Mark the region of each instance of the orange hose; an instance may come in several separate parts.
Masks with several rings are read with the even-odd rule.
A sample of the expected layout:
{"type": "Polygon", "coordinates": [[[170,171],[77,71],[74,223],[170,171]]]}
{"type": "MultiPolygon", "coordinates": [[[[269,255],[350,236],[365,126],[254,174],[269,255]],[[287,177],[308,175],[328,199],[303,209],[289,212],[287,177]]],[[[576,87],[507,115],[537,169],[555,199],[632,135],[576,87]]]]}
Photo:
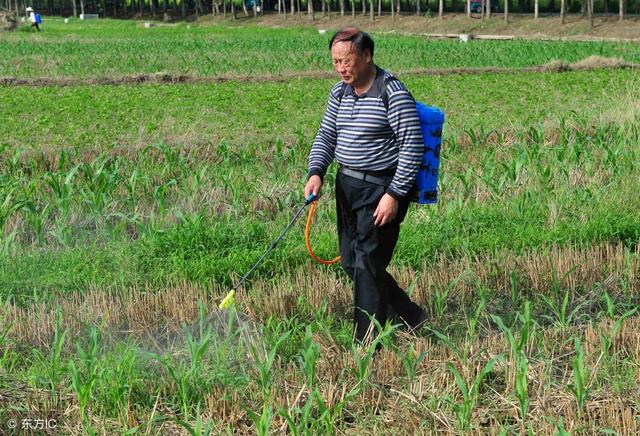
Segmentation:
{"type": "Polygon", "coordinates": [[[314,253],[311,247],[310,240],[310,233],[311,225],[313,214],[315,210],[316,205],[316,201],[312,201],[306,224],[305,233],[305,240],[307,249],[312,259],[319,263],[323,264],[328,265],[336,263],[340,261],[340,255],[332,260],[324,260],[317,257],[314,253]]]}

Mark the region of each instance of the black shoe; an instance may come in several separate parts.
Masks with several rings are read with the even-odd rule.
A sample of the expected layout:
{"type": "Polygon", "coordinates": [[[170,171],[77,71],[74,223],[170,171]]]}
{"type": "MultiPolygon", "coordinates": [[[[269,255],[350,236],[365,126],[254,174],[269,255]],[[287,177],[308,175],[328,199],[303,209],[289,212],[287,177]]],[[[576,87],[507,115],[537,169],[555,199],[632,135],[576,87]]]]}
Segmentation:
{"type": "Polygon", "coordinates": [[[418,315],[413,323],[411,323],[410,327],[412,331],[416,331],[419,330],[425,325],[428,318],[426,311],[420,307],[418,307],[419,312],[418,315]]]}

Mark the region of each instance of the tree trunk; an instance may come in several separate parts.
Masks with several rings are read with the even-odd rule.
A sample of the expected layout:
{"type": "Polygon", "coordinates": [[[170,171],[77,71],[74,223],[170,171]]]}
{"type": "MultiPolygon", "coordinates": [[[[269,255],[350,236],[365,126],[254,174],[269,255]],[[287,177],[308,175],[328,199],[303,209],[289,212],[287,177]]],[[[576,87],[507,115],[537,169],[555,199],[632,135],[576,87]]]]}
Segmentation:
{"type": "Polygon", "coordinates": [[[624,0],[619,0],[619,19],[620,21],[624,20],[624,15],[625,7],[624,0]]]}
{"type": "MultiPolygon", "coordinates": [[[[291,0],[290,4],[291,12],[292,17],[295,13],[295,0],[291,0]]],[[[254,8],[255,10],[255,7],[254,8]]]]}
{"type": "MultiPolygon", "coordinates": [[[[226,0],[222,0],[223,12],[223,17],[226,18],[227,16],[227,9],[226,0]]],[[[186,0],[182,0],[183,4],[184,5],[184,1],[186,0]]],[[[184,6],[183,7],[183,15],[184,13],[184,6]]]]}
{"type": "MultiPolygon", "coordinates": [[[[73,15],[76,19],[78,15],[77,12],[77,4],[76,0],[74,0],[72,1],[73,11],[73,15]]],[[[126,7],[126,0],[125,2],[125,9],[126,7]]]]}
{"type": "MultiPolygon", "coordinates": [[[[420,16],[420,0],[416,0],[416,15],[419,16],[420,16]]],[[[427,10],[428,8],[428,0],[427,2],[427,10]]]]}
{"type": "Polygon", "coordinates": [[[593,4],[592,0],[587,0],[586,5],[588,19],[589,27],[590,31],[593,27],[593,4]]]}
{"type": "MultiPolygon", "coordinates": [[[[507,24],[508,24],[509,5],[509,0],[504,0],[504,23],[507,24]]],[[[565,0],[561,0],[563,1],[565,0]]]]}
{"type": "Polygon", "coordinates": [[[535,0],[534,5],[534,19],[537,20],[539,16],[539,0],[535,0]]]}
{"type": "Polygon", "coordinates": [[[314,22],[315,18],[313,6],[313,0],[307,0],[308,2],[308,16],[312,22],[313,20],[314,22]]]}
{"type": "Polygon", "coordinates": [[[361,0],[362,6],[362,16],[366,16],[366,0],[361,0]]]}
{"type": "Polygon", "coordinates": [[[382,7],[382,0],[378,0],[378,14],[377,12],[378,17],[381,17],[382,7]]]}
{"type": "Polygon", "coordinates": [[[397,7],[396,14],[399,18],[400,17],[401,11],[401,5],[400,0],[397,0],[397,7]]]}
{"type": "Polygon", "coordinates": [[[565,16],[566,4],[566,0],[561,0],[560,13],[561,20],[561,24],[565,24],[565,16]]]}
{"type": "Polygon", "coordinates": [[[490,18],[491,16],[492,11],[491,8],[492,4],[492,0],[486,0],[486,14],[487,18],[490,18]]]}
{"type": "Polygon", "coordinates": [[[439,9],[438,14],[440,19],[444,18],[443,17],[444,1],[445,0],[439,0],[439,9]]]}
{"type": "Polygon", "coordinates": [[[393,0],[391,0],[390,7],[391,14],[392,18],[392,21],[395,21],[395,9],[393,0]]]}
{"type": "Polygon", "coordinates": [[[471,1],[469,0],[467,0],[466,7],[467,17],[470,18],[471,18],[471,1]]]}
{"type": "Polygon", "coordinates": [[[355,19],[355,0],[351,0],[351,11],[352,19],[355,19]]]}
{"type": "Polygon", "coordinates": [[[296,0],[297,4],[297,13],[300,18],[301,15],[301,7],[300,0],[296,0]]]}

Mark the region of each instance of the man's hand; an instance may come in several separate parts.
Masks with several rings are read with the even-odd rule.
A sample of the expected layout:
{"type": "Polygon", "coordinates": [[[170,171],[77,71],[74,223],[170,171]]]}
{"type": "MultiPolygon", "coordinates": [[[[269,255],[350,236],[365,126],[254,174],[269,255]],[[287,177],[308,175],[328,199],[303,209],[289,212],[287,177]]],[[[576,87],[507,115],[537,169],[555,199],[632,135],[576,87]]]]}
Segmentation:
{"type": "Polygon", "coordinates": [[[383,226],[388,223],[394,220],[396,216],[398,211],[399,201],[390,195],[385,193],[379,202],[377,207],[373,215],[375,219],[374,224],[379,227],[383,226]]]}
{"type": "Polygon", "coordinates": [[[321,177],[317,175],[312,175],[309,179],[305,186],[304,191],[304,198],[307,199],[312,193],[316,198],[316,199],[320,197],[320,193],[321,189],[323,183],[321,177]]]}

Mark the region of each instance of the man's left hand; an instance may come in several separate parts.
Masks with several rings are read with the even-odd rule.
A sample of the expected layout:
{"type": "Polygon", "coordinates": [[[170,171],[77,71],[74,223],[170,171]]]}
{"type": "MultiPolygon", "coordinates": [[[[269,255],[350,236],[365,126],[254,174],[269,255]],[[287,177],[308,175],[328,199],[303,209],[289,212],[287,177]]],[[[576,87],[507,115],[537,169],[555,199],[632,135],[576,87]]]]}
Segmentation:
{"type": "Polygon", "coordinates": [[[383,226],[390,222],[394,220],[396,216],[398,211],[399,201],[390,195],[385,193],[379,202],[374,214],[375,219],[374,224],[379,227],[383,226]]]}

